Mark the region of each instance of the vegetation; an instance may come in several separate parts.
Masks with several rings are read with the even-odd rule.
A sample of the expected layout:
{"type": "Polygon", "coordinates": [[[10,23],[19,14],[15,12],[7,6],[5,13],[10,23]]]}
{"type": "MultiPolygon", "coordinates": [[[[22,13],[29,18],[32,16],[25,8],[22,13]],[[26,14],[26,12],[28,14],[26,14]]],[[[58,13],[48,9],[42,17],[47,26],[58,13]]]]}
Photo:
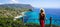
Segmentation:
{"type": "Polygon", "coordinates": [[[13,21],[13,19],[9,18],[11,19],[5,19],[1,18],[0,21],[0,27],[22,27],[22,21],[18,19],[19,20],[13,21]]]}
{"type": "Polygon", "coordinates": [[[28,11],[28,9],[26,8],[14,8],[4,7],[6,8],[0,7],[0,18],[13,18],[18,15],[21,15],[21,12],[28,11]]]}
{"type": "MultiPolygon", "coordinates": [[[[0,27],[40,27],[40,25],[32,23],[29,23],[28,25],[28,23],[24,25],[22,24],[24,24],[21,19],[18,19],[15,21],[14,22],[12,18],[3,18],[5,19],[1,18],[0,21],[0,27]]],[[[46,23],[45,27],[49,27],[51,25],[47,24],[46,23]]],[[[52,27],[60,27],[60,26],[52,25],[52,27]]]]}
{"type": "MultiPolygon", "coordinates": [[[[16,15],[17,16],[21,15],[21,12],[28,11],[30,9],[26,8],[16,8],[4,7],[0,7],[0,27],[22,27],[23,25],[23,23],[21,19],[17,19],[16,21],[13,21],[13,19],[16,15]]],[[[26,26],[24,25],[24,27],[28,27],[26,26]]]]}

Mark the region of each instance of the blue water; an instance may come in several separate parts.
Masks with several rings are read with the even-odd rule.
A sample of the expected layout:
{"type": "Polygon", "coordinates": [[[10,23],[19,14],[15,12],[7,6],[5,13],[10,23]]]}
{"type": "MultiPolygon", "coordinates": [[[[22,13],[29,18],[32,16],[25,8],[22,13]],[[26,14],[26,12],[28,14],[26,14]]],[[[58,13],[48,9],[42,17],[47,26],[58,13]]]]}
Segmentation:
{"type": "MultiPolygon", "coordinates": [[[[23,17],[26,18],[24,19],[24,23],[31,23],[31,22],[36,24],[39,24],[39,20],[33,20],[33,19],[39,19],[39,13],[40,13],[40,9],[39,8],[34,8],[34,9],[32,9],[33,10],[32,12],[27,12],[24,14],[28,16],[23,17]],[[28,19],[26,20],[26,19],[28,19]]],[[[44,8],[47,20],[48,19],[50,18],[51,15],[53,19],[55,19],[57,18],[60,19],[60,9],[55,9],[55,8],[44,8]]],[[[46,24],[49,24],[49,20],[48,21],[46,21],[46,24]]],[[[54,20],[52,21],[52,24],[56,24],[54,23],[54,20]]]]}

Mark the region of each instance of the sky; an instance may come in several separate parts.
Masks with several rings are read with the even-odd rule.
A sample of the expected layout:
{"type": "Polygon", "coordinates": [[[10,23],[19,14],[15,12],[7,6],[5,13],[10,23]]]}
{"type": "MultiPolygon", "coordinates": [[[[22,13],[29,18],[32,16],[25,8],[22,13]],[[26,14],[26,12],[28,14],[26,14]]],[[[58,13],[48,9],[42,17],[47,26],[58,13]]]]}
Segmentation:
{"type": "Polygon", "coordinates": [[[30,4],[31,6],[41,8],[41,7],[44,8],[60,8],[60,0],[0,0],[0,5],[3,4],[30,4]]]}

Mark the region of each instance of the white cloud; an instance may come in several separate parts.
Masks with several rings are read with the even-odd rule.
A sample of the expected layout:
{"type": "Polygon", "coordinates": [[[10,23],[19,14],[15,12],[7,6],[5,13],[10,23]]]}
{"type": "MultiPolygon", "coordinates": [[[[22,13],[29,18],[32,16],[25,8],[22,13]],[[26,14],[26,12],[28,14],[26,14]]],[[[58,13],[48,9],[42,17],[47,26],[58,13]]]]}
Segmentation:
{"type": "Polygon", "coordinates": [[[0,4],[2,4],[1,2],[0,4]]]}
{"type": "Polygon", "coordinates": [[[5,3],[0,3],[0,5],[3,4],[5,3]]]}
{"type": "Polygon", "coordinates": [[[17,0],[10,0],[9,4],[10,3],[19,3],[19,1],[17,0]]]}

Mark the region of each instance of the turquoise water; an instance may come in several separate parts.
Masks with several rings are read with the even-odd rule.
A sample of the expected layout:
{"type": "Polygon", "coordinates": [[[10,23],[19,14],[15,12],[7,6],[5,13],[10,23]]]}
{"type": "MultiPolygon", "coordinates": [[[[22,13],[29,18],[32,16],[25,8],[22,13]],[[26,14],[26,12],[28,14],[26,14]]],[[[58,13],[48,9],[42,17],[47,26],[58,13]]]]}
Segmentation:
{"type": "MultiPolygon", "coordinates": [[[[24,17],[24,23],[28,23],[33,22],[31,23],[39,24],[39,20],[32,20],[35,19],[39,19],[39,15],[40,9],[36,8],[35,10],[34,8],[32,12],[26,12],[25,15],[28,15],[24,17]],[[27,20],[26,21],[26,19],[27,19],[27,20]]],[[[47,8],[49,9],[43,9],[45,10],[46,18],[49,19],[50,17],[51,15],[53,19],[56,19],[56,18],[60,19],[60,9],[51,9],[47,8]]],[[[46,23],[44,24],[49,24],[51,22],[48,20],[44,22],[46,23]]],[[[52,24],[55,24],[54,20],[52,22],[52,24]]],[[[58,26],[60,23],[58,22],[57,22],[58,26]]]]}
{"type": "Polygon", "coordinates": [[[27,15],[24,19],[25,24],[27,22],[28,23],[32,22],[33,23],[39,23],[39,19],[38,21],[39,15],[38,16],[39,13],[32,11],[34,12],[28,12],[24,14],[27,15]],[[37,20],[32,20],[35,19],[37,20]]]}

